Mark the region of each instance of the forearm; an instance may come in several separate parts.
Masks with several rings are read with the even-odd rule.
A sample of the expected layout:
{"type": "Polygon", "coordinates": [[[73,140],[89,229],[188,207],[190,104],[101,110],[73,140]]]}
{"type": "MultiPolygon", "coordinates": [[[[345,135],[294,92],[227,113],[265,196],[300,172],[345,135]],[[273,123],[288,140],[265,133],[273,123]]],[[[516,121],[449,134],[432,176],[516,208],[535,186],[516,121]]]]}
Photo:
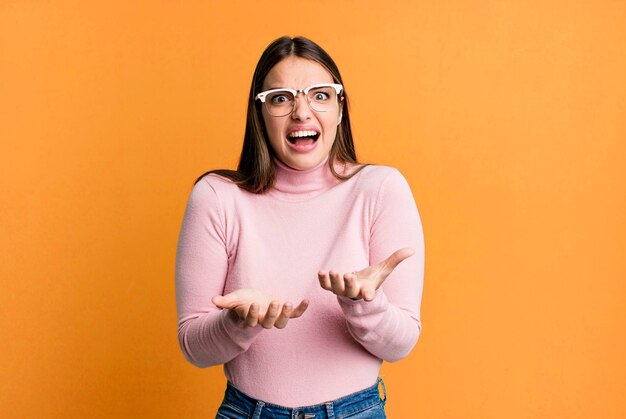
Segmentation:
{"type": "Polygon", "coordinates": [[[256,337],[262,330],[262,326],[246,327],[229,309],[213,311],[196,316],[183,319],[179,322],[178,333],[179,343],[184,356],[190,363],[201,368],[222,364],[231,360],[248,349],[256,337]]]}
{"type": "Polygon", "coordinates": [[[421,324],[417,315],[394,305],[390,303],[383,290],[379,288],[376,292],[375,297],[372,301],[354,300],[344,297],[337,297],[341,308],[346,318],[348,330],[356,341],[372,354],[388,362],[395,362],[407,356],[418,341],[421,330],[421,324]]]}

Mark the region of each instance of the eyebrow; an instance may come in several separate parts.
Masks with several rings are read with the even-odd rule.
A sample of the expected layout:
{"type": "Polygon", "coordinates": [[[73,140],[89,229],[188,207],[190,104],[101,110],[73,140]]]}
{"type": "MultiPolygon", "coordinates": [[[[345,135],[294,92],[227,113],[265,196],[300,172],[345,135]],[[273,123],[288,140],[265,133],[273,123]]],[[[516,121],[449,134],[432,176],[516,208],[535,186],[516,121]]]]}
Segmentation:
{"type": "MultiPolygon", "coordinates": [[[[299,90],[297,89],[292,89],[287,87],[281,86],[271,86],[266,89],[263,90],[267,90],[284,89],[293,90],[299,90]]],[[[315,83],[314,83],[305,87],[305,88],[308,87],[315,85],[322,84],[331,84],[335,82],[317,82],[315,83]]]]}

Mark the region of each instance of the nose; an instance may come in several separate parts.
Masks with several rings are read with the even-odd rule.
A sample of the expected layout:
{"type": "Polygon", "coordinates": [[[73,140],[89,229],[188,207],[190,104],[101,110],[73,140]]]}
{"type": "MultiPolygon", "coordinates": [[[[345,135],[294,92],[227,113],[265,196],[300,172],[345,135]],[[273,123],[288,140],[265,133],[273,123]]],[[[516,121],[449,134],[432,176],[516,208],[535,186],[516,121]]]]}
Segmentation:
{"type": "Polygon", "coordinates": [[[296,95],[294,103],[294,109],[291,115],[293,119],[305,120],[310,119],[312,110],[311,109],[307,99],[304,94],[300,92],[296,95]]]}

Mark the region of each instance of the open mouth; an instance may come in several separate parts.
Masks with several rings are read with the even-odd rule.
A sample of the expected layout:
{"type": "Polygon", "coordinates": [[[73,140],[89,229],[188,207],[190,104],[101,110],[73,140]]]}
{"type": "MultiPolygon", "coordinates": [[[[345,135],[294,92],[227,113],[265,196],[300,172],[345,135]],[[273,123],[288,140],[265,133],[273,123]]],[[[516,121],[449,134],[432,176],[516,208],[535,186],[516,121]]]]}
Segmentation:
{"type": "Polygon", "coordinates": [[[290,133],[287,137],[288,141],[292,144],[296,145],[300,144],[302,145],[311,144],[318,140],[320,133],[316,131],[310,130],[305,131],[297,131],[290,133]]]}

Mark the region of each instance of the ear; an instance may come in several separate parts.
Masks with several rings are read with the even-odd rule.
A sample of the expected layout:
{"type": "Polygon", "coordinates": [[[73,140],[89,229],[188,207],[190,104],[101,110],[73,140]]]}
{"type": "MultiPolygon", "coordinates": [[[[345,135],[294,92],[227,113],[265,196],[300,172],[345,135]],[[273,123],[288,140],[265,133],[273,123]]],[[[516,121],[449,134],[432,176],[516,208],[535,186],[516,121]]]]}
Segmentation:
{"type": "Polygon", "coordinates": [[[341,97],[339,109],[339,113],[337,125],[341,125],[340,124],[342,120],[343,112],[344,99],[345,98],[341,97]]]}

